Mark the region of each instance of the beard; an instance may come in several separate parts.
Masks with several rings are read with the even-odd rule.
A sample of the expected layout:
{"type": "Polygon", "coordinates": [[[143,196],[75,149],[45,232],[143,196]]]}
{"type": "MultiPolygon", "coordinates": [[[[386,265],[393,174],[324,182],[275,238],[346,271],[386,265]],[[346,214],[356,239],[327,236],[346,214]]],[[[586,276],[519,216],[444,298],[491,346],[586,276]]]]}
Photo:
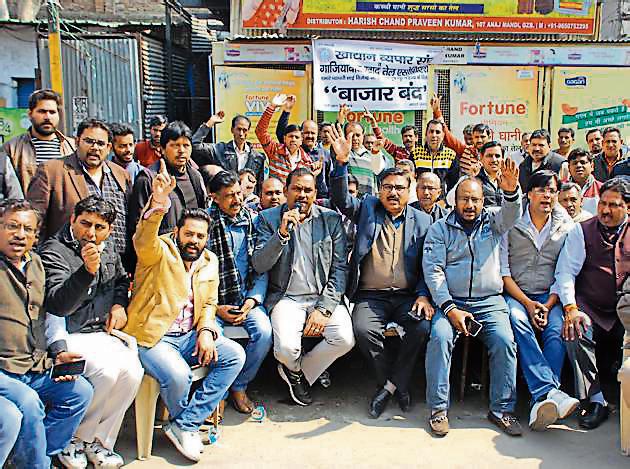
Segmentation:
{"type": "Polygon", "coordinates": [[[48,136],[53,134],[57,131],[56,130],[55,126],[50,122],[45,122],[39,125],[33,124],[33,127],[37,133],[41,135],[48,136]],[[51,129],[47,129],[43,127],[45,125],[51,125],[51,129]]]}
{"type": "Polygon", "coordinates": [[[177,240],[177,244],[182,260],[186,262],[193,262],[199,259],[204,250],[202,249],[197,250],[194,254],[186,250],[188,249],[186,248],[193,247],[196,249],[196,246],[192,243],[183,244],[178,238],[177,240]]]}

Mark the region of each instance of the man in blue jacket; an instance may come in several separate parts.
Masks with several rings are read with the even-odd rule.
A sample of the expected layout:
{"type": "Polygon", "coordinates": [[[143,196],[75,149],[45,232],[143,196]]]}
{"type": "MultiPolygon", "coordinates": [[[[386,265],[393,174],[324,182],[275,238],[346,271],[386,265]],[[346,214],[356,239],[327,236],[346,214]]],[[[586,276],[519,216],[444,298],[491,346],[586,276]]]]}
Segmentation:
{"type": "Polygon", "coordinates": [[[427,285],[438,308],[432,320],[431,336],[427,349],[426,365],[427,387],[427,403],[431,411],[429,423],[432,432],[439,437],[448,434],[449,376],[452,351],[456,336],[462,333],[469,336],[470,319],[482,324],[479,336],[488,348],[491,374],[489,419],[508,435],[517,436],[523,434],[520,425],[513,412],[516,401],[516,346],[510,324],[508,307],[502,295],[503,281],[500,272],[500,247],[502,236],[515,225],[521,214],[521,193],[518,186],[518,168],[510,158],[503,160],[499,185],[504,194],[503,207],[484,208],[483,188],[480,179],[469,177],[464,178],[457,187],[455,209],[446,217],[433,224],[429,230],[424,245],[423,268],[427,285]]]}
{"type": "Polygon", "coordinates": [[[418,355],[428,338],[433,310],[421,269],[422,246],[428,229],[432,222],[428,214],[408,206],[411,181],[403,169],[391,168],[384,170],[380,175],[380,185],[378,197],[369,195],[360,200],[348,194],[348,174],[347,165],[352,135],[346,140],[342,132],[332,129],[332,148],[335,153],[336,160],[331,179],[332,198],[335,206],[358,226],[351,262],[346,294],[355,304],[353,315],[353,328],[357,342],[366,359],[375,368],[378,389],[369,406],[369,415],[373,418],[379,417],[395,393],[402,411],[407,411],[411,405],[408,384],[418,355]],[[403,328],[400,347],[392,367],[386,353],[384,333],[387,323],[393,321],[403,328]]]}

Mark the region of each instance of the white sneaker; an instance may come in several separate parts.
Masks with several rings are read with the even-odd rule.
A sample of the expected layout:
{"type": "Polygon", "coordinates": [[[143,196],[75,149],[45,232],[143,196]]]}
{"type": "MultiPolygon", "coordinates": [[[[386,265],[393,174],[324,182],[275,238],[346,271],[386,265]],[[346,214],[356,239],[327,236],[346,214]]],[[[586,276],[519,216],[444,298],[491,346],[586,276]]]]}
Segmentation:
{"type": "Polygon", "coordinates": [[[559,416],[559,419],[564,419],[571,415],[578,407],[580,403],[578,399],[572,397],[562,391],[558,389],[554,389],[548,393],[547,398],[553,400],[557,404],[559,416]]]}
{"type": "Polygon", "coordinates": [[[85,444],[85,453],[89,461],[93,464],[95,468],[113,469],[117,469],[124,465],[124,460],[120,455],[103,447],[101,443],[97,440],[92,443],[85,444]]]}
{"type": "Polygon", "coordinates": [[[184,431],[175,424],[173,423],[168,423],[164,428],[165,433],[180,453],[187,458],[193,461],[197,462],[200,460],[201,452],[201,446],[200,448],[201,440],[197,432],[184,431]]]}
{"type": "Polygon", "coordinates": [[[533,405],[530,413],[529,426],[532,431],[544,431],[548,426],[554,424],[559,417],[558,407],[554,400],[548,398],[542,401],[537,402],[533,405]]]}
{"type": "Polygon", "coordinates": [[[65,468],[70,469],[83,469],[87,468],[88,462],[85,453],[85,449],[83,441],[82,441],[77,438],[73,437],[70,442],[62,452],[57,455],[58,458],[65,468]]]}

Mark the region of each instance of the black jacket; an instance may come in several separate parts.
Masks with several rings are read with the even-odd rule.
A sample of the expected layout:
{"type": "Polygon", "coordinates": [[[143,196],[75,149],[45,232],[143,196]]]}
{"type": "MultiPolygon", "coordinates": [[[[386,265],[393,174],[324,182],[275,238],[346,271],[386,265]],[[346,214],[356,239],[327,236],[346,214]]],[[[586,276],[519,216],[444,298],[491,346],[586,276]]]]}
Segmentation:
{"type": "Polygon", "coordinates": [[[123,267],[119,254],[115,252],[113,242],[105,240],[105,247],[102,253],[99,271],[94,276],[86,270],[80,253],[81,249],[80,243],[73,239],[68,223],[62,229],[44,243],[39,250],[46,274],[46,286],[45,307],[46,311],[57,316],[66,317],[66,326],[68,333],[100,331],[104,329],[110,310],[115,303],[127,308],[128,303],[128,291],[130,283],[126,272],[123,267]]]}
{"type": "Polygon", "coordinates": [[[482,181],[482,186],[484,198],[484,207],[488,207],[493,206],[500,207],[503,202],[503,191],[497,186],[496,186],[491,182],[489,177],[482,167],[477,177],[482,181]]]}
{"type": "Polygon", "coordinates": [[[562,165],[566,161],[562,156],[552,151],[545,157],[545,158],[539,168],[534,171],[532,169],[533,158],[529,155],[523,160],[519,166],[519,182],[522,192],[526,194],[529,179],[534,172],[545,170],[549,170],[553,171],[558,175],[562,165]]]}

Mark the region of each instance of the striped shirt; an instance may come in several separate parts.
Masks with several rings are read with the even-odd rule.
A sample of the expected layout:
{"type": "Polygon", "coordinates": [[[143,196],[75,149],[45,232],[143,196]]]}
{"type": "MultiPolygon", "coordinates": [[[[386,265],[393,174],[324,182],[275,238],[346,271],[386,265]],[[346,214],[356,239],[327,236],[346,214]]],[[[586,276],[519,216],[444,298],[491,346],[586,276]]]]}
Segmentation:
{"type": "Polygon", "coordinates": [[[52,140],[41,140],[31,134],[31,140],[35,149],[36,159],[38,165],[43,163],[52,159],[58,159],[62,157],[61,152],[61,143],[56,134],[52,140]]]}
{"type": "Polygon", "coordinates": [[[348,162],[348,172],[357,178],[358,184],[358,191],[361,196],[366,195],[375,195],[378,191],[376,175],[374,170],[373,159],[378,158],[378,155],[374,156],[368,150],[362,147],[356,151],[351,149],[348,162]]]}

